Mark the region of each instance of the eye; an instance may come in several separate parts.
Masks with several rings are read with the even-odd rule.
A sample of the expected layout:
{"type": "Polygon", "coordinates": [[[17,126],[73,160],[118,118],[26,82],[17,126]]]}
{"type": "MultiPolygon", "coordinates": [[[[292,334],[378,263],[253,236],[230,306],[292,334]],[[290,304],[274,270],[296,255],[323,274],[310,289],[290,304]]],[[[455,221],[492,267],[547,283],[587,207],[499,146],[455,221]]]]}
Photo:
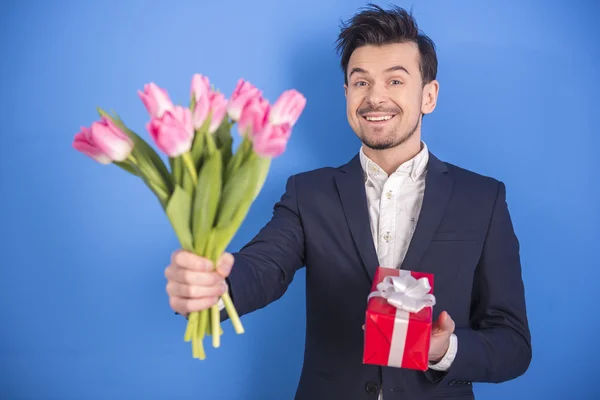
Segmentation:
{"type": "Polygon", "coordinates": [[[390,82],[394,85],[400,85],[403,83],[399,80],[393,80],[390,82]]]}
{"type": "Polygon", "coordinates": [[[358,81],[353,85],[358,86],[364,86],[368,84],[364,81],[358,81]]]}

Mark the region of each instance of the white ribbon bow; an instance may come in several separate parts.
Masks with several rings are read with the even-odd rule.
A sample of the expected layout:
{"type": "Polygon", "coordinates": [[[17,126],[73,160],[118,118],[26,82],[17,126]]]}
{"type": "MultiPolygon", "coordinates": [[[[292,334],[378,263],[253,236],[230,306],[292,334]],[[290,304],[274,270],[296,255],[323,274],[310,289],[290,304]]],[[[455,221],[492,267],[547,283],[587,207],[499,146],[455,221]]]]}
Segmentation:
{"type": "Polygon", "coordinates": [[[372,297],[376,296],[386,298],[387,302],[397,308],[408,312],[415,313],[420,311],[424,308],[434,306],[436,301],[434,295],[429,293],[431,287],[427,278],[415,279],[410,273],[402,276],[388,276],[381,282],[377,285],[377,290],[368,295],[368,300],[372,297]]]}

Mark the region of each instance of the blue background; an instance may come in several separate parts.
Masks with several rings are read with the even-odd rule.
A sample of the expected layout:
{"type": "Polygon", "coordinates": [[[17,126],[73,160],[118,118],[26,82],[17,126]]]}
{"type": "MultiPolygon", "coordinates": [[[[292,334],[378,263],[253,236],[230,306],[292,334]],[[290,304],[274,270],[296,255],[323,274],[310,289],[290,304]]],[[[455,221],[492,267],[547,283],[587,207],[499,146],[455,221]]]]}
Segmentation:
{"type": "MultiPolygon", "coordinates": [[[[0,397],[4,399],[292,399],[300,373],[304,341],[304,271],[300,271],[283,299],[243,318],[247,334],[236,336],[227,322],[221,349],[207,348],[207,361],[192,360],[190,346],[182,340],[186,321],[169,310],[163,271],[178,243],[157,202],[143,184],[114,166],[101,166],[71,148],[73,134],[96,119],[96,106],[117,110],[129,125],[149,141],[144,127],[148,116],[135,92],[151,80],[166,88],[176,102],[186,102],[192,73],[204,73],[228,96],[241,76],[260,87],[272,102],[285,89],[298,88],[309,100],[285,155],[275,160],[264,189],[229,250],[237,250],[266,223],[290,173],[347,162],[360,146],[347,124],[341,74],[334,46],[340,20],[350,17],[364,2],[355,0],[253,1],[4,1],[0,7],[0,183],[1,268],[0,283],[0,397]]],[[[522,246],[523,271],[534,349],[532,365],[522,378],[500,385],[475,384],[477,399],[591,399],[597,394],[598,332],[597,289],[600,276],[597,255],[599,211],[598,66],[600,29],[596,20],[600,7],[594,1],[496,1],[433,1],[397,2],[413,11],[421,27],[435,40],[439,51],[441,91],[437,109],[424,123],[424,140],[440,158],[503,180],[507,184],[509,205],[522,246]]]]}

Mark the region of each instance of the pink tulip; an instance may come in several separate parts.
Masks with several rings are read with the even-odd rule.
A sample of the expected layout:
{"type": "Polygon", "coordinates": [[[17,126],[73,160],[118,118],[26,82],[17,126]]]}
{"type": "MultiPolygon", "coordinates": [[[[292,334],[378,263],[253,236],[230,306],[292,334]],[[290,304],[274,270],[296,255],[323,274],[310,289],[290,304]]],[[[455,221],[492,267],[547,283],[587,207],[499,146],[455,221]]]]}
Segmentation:
{"type": "Polygon", "coordinates": [[[263,130],[268,120],[268,116],[270,107],[268,101],[261,97],[255,97],[250,100],[243,109],[238,124],[239,131],[242,136],[249,135],[250,138],[259,133],[263,130]]]}
{"type": "Polygon", "coordinates": [[[102,116],[102,119],[93,123],[89,129],[84,127],[81,128],[81,132],[75,135],[73,146],[102,164],[107,164],[113,161],[124,161],[129,155],[133,149],[134,145],[132,140],[118,127],[108,118],[102,116]]]}
{"type": "Polygon", "coordinates": [[[98,162],[102,164],[110,164],[113,160],[105,154],[99,149],[93,141],[91,137],[91,131],[85,127],[81,127],[81,131],[75,135],[73,143],[73,147],[77,150],[85,154],[98,162]]]}
{"type": "Polygon", "coordinates": [[[228,102],[223,94],[213,91],[208,78],[200,74],[195,74],[192,79],[191,94],[196,102],[193,114],[193,121],[194,129],[199,129],[204,123],[212,111],[211,121],[208,130],[209,133],[214,133],[220,126],[226,114],[228,102]]]}
{"type": "Polygon", "coordinates": [[[306,104],[306,99],[302,94],[295,90],[287,90],[281,94],[281,95],[272,107],[269,117],[269,122],[274,125],[285,124],[289,124],[293,126],[297,121],[301,114],[306,104]]]}
{"type": "Polygon", "coordinates": [[[154,118],[147,124],[147,128],[151,136],[161,151],[165,153],[170,157],[176,157],[190,150],[192,144],[194,133],[191,111],[187,108],[179,106],[175,106],[173,110],[167,111],[159,118],[154,118]]]}
{"type": "Polygon", "coordinates": [[[155,83],[151,82],[151,83],[144,85],[144,91],[138,91],[138,93],[147,110],[152,118],[160,118],[167,111],[173,109],[173,105],[166,90],[156,85],[155,83]]]}
{"type": "Polygon", "coordinates": [[[191,94],[197,103],[201,97],[206,97],[211,91],[211,86],[208,77],[204,76],[200,74],[194,74],[192,78],[191,89],[191,94]]]}
{"type": "Polygon", "coordinates": [[[262,96],[262,93],[254,86],[248,82],[240,79],[229,101],[227,108],[227,112],[232,120],[237,121],[241,118],[242,111],[246,105],[251,99],[262,96]]]}
{"type": "Polygon", "coordinates": [[[215,132],[219,128],[225,117],[227,112],[227,108],[228,102],[223,94],[218,92],[212,92],[210,96],[210,110],[212,114],[210,125],[208,131],[211,134],[215,132]]]}
{"type": "Polygon", "coordinates": [[[266,124],[262,130],[255,135],[252,139],[254,151],[260,156],[265,157],[276,157],[284,152],[292,132],[292,128],[291,124],[282,124],[278,125],[266,124]]]}
{"type": "Polygon", "coordinates": [[[193,113],[193,124],[195,129],[200,128],[208,116],[210,111],[210,91],[211,93],[210,84],[208,78],[199,74],[195,74],[192,79],[191,90],[191,94],[195,101],[195,107],[193,113]]]}

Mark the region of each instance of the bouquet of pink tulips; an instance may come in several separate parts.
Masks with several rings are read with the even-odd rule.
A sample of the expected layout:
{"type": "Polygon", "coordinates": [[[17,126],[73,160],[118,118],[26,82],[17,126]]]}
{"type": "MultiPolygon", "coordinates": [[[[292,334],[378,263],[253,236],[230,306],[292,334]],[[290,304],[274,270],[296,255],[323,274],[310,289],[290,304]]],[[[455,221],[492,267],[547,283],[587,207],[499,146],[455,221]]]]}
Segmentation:
{"type": "MultiPolygon", "coordinates": [[[[140,178],[157,197],[176,234],[182,248],[212,260],[215,265],[241,225],[251,205],[261,190],[269,170],[271,159],[283,153],[295,124],[307,103],[305,97],[295,90],[286,90],[272,106],[255,86],[241,78],[229,100],[211,86],[207,77],[197,74],[192,77],[190,106],[174,105],[166,91],[153,83],[147,84],[139,95],[151,117],[146,127],[154,143],[168,158],[169,169],[159,155],[148,143],[126,126],[119,116],[99,109],[100,119],[75,135],[73,147],[102,164],[114,164],[140,178]],[[242,140],[234,153],[232,129],[235,123],[242,140]]],[[[212,336],[213,347],[219,347],[221,333],[219,305],[214,305],[211,309],[189,314],[184,340],[192,343],[193,358],[205,359],[203,340],[205,335],[212,336]]],[[[229,295],[225,293],[221,299],[236,332],[240,335],[244,330],[236,310],[229,295]]]]}

